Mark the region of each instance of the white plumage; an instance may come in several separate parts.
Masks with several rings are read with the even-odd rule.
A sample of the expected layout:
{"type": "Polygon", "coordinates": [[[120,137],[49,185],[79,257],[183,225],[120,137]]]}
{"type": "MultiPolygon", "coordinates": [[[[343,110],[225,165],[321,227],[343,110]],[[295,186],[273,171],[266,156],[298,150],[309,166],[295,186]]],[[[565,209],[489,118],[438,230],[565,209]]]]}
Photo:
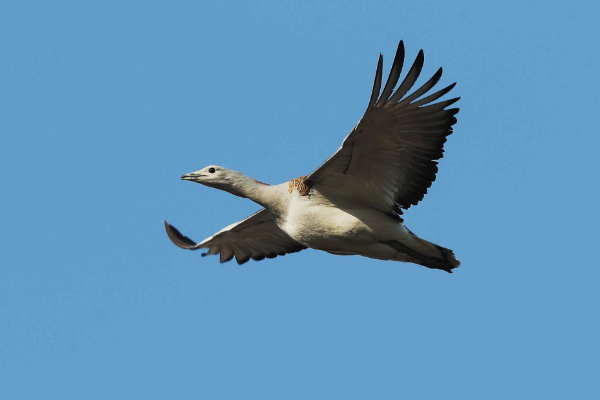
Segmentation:
{"type": "Polygon", "coordinates": [[[381,92],[383,58],[380,54],[372,95],[366,112],[335,154],[311,174],[277,185],[269,186],[239,173],[219,166],[209,166],[190,174],[186,174],[181,178],[223,190],[252,200],[265,208],[244,220],[229,226],[212,236],[197,244],[165,222],[168,235],[177,246],[192,250],[204,248],[209,249],[207,255],[220,254],[221,263],[234,258],[241,264],[251,259],[259,260],[311,248],[341,255],[360,255],[377,259],[411,262],[449,272],[460,265],[450,250],[419,238],[407,229],[401,216],[403,210],[421,201],[435,178],[437,171],[437,160],[443,156],[443,146],[456,121],[457,108],[446,109],[460,98],[456,98],[431,104],[451,90],[454,84],[424,97],[443,75],[441,67],[423,86],[406,96],[417,79],[423,66],[424,57],[421,51],[404,79],[395,91],[404,61],[404,46],[401,40],[385,87],[381,92]]]}

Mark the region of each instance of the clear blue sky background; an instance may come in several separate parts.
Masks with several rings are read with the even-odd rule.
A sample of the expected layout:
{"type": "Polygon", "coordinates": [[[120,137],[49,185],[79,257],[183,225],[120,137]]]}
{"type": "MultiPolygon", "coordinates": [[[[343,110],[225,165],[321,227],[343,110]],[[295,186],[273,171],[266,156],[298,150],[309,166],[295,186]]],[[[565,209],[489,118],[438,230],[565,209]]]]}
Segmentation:
{"type": "Polygon", "coordinates": [[[591,2],[465,2],[395,1],[251,2],[159,1],[43,2],[12,1],[0,5],[0,215],[0,399],[194,398],[199,399],[600,399],[598,212],[599,7],[591,2]],[[259,209],[249,201],[179,179],[182,174],[214,163],[238,170],[264,182],[278,183],[310,172],[334,152],[365,110],[379,53],[384,53],[387,72],[399,39],[404,39],[410,61],[422,47],[427,58],[422,81],[443,65],[443,85],[456,81],[461,110],[436,182],[422,203],[405,214],[408,227],[423,237],[454,249],[463,266],[452,275],[412,265],[311,251],[239,266],[178,249],[169,242],[162,226],[165,218],[197,241],[259,209]]]}

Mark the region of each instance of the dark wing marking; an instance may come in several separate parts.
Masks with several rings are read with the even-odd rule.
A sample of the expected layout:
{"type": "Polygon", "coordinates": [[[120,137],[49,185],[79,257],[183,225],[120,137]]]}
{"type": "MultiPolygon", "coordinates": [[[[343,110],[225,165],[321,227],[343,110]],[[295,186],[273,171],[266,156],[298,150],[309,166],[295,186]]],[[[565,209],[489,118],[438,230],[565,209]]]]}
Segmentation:
{"type": "Polygon", "coordinates": [[[441,78],[443,71],[441,67],[425,84],[404,98],[414,85],[421,72],[424,62],[423,50],[419,51],[415,61],[404,79],[393,95],[402,70],[405,52],[402,40],[399,45],[386,85],[380,95],[382,76],[382,57],[379,58],[371,98],[365,115],[344,141],[341,148],[328,160],[308,177],[307,181],[326,197],[330,191],[332,196],[343,197],[366,203],[375,208],[391,214],[399,213],[422,200],[435,178],[438,170],[436,161],[443,157],[443,147],[447,136],[453,132],[452,126],[456,123],[457,108],[445,109],[460,99],[455,98],[437,103],[430,104],[449,92],[456,84],[451,85],[419,100],[418,99],[429,92],[441,78]]]}
{"type": "Polygon", "coordinates": [[[295,241],[278,227],[271,213],[264,209],[241,221],[228,226],[214,235],[198,243],[183,235],[174,227],[165,221],[165,226],[168,236],[175,245],[184,249],[195,250],[205,248],[209,251],[202,256],[220,254],[220,262],[224,263],[235,257],[238,264],[242,264],[251,259],[258,261],[266,258],[270,258],[300,251],[307,248],[295,241]]]}

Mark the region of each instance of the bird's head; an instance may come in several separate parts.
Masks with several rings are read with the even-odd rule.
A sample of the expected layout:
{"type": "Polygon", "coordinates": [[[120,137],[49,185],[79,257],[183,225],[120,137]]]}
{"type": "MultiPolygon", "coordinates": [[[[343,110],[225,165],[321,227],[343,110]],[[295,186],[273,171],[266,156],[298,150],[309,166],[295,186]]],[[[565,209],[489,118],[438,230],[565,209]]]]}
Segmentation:
{"type": "Polygon", "coordinates": [[[226,168],[214,165],[210,165],[202,169],[183,175],[180,179],[191,181],[212,187],[219,188],[230,185],[234,177],[234,171],[229,170],[226,168]]]}
{"type": "Polygon", "coordinates": [[[247,197],[247,190],[257,185],[261,186],[265,184],[248,177],[237,171],[214,165],[210,165],[197,171],[183,175],[181,179],[195,182],[207,186],[221,190],[223,190],[240,197],[247,197]]]}

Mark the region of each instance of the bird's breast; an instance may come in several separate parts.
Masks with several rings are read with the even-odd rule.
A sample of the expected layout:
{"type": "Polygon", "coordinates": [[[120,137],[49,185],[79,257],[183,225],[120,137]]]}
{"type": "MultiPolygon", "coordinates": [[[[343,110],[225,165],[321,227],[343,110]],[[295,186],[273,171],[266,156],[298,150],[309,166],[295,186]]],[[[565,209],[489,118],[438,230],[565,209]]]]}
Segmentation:
{"type": "Polygon", "coordinates": [[[398,229],[392,226],[384,226],[389,218],[384,216],[380,217],[373,214],[381,214],[375,211],[359,210],[344,210],[329,204],[302,199],[291,203],[287,211],[278,222],[279,226],[283,230],[295,240],[308,247],[323,250],[339,249],[346,248],[354,243],[364,243],[377,241],[381,235],[388,236],[384,231],[388,231],[398,229]]]}

